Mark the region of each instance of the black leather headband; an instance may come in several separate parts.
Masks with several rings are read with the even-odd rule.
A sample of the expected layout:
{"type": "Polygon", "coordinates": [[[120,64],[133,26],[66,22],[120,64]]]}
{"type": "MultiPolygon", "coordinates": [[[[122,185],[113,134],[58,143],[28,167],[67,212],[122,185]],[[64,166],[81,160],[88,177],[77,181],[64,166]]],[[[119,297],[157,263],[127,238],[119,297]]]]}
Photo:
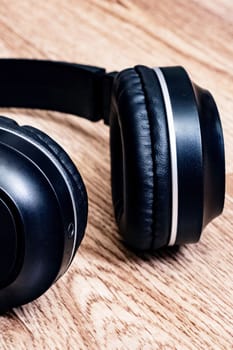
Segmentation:
{"type": "Polygon", "coordinates": [[[0,107],[13,107],[34,108],[58,111],[77,115],[95,122],[103,118],[108,125],[108,119],[111,89],[114,74],[106,74],[105,69],[96,67],[69,63],[39,60],[19,59],[0,59],[0,107]]]}

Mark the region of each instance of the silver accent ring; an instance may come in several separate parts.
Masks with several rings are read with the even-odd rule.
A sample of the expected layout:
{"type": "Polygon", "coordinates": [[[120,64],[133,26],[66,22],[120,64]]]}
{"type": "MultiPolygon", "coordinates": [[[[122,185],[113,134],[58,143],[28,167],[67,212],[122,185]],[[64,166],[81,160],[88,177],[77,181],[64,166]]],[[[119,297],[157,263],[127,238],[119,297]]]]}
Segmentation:
{"type": "Polygon", "coordinates": [[[166,81],[163,73],[161,69],[157,67],[153,69],[159,81],[164,101],[166,115],[168,128],[169,142],[170,146],[171,168],[172,194],[172,202],[171,225],[171,229],[169,241],[168,246],[172,246],[175,244],[177,236],[178,220],[178,177],[177,156],[176,137],[174,121],[174,117],[172,109],[171,101],[166,81]]]}

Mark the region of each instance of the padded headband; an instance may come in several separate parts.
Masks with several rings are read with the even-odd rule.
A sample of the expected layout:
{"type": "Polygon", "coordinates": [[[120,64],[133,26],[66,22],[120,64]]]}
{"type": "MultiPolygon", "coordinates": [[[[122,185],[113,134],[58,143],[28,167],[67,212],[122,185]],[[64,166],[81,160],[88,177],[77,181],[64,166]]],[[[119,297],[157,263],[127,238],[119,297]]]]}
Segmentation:
{"type": "Polygon", "coordinates": [[[97,121],[103,118],[107,124],[109,111],[111,87],[113,79],[113,73],[106,74],[105,69],[97,67],[61,62],[24,59],[0,59],[0,78],[1,82],[0,89],[0,107],[16,107],[46,109],[77,115],[93,121],[97,121]]]}

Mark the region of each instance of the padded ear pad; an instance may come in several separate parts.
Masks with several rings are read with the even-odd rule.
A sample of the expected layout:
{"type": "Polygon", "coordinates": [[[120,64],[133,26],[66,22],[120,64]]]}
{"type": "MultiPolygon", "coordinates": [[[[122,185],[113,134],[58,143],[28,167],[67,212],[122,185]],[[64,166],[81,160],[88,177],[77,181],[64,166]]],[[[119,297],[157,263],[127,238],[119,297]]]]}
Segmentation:
{"type": "Polygon", "coordinates": [[[80,239],[76,243],[76,249],[79,245],[84,234],[87,221],[88,203],[86,190],[82,179],[77,169],[72,161],[66,152],[51,138],[46,134],[39,130],[33,127],[29,126],[23,126],[23,129],[27,131],[29,135],[31,134],[46,146],[48,150],[54,154],[63,166],[67,174],[71,179],[72,191],[74,196],[77,209],[78,225],[78,230],[80,239]]]}
{"type": "Polygon", "coordinates": [[[86,189],[81,177],[77,169],[72,161],[65,151],[51,138],[47,135],[41,131],[33,127],[29,126],[19,126],[16,122],[11,119],[3,117],[0,117],[0,123],[3,124],[5,123],[13,129],[18,130],[22,133],[31,138],[37,140],[41,144],[54,156],[58,159],[64,170],[64,172],[70,180],[71,189],[75,200],[78,220],[77,226],[78,234],[77,233],[76,249],[77,249],[82,239],[84,234],[87,221],[88,203],[86,189]]]}
{"type": "Polygon", "coordinates": [[[171,221],[171,189],[169,140],[164,105],[159,83],[153,70],[142,66],[138,66],[133,69],[128,69],[118,74],[115,79],[114,86],[112,110],[110,117],[111,137],[112,193],[116,219],[125,241],[133,248],[143,250],[153,250],[166,245],[169,241],[171,221]]]}

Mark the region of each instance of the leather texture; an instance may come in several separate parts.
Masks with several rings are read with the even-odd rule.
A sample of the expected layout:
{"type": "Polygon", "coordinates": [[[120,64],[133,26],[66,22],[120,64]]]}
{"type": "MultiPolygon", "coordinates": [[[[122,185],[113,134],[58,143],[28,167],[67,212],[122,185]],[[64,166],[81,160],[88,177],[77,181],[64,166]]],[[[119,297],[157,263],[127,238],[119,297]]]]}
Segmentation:
{"type": "Polygon", "coordinates": [[[154,220],[152,248],[155,249],[167,245],[169,239],[171,228],[171,177],[170,148],[168,131],[166,114],[165,113],[164,103],[159,82],[153,69],[143,66],[136,66],[136,70],[140,77],[145,97],[146,107],[148,112],[151,134],[152,154],[153,158],[154,180],[154,220]]]}
{"type": "Polygon", "coordinates": [[[82,179],[77,169],[72,161],[65,151],[51,138],[46,134],[39,130],[33,127],[29,126],[19,126],[14,120],[4,117],[0,117],[0,124],[6,124],[16,131],[17,129],[26,136],[32,139],[34,139],[41,144],[54,156],[55,156],[62,166],[65,174],[70,180],[71,189],[75,200],[78,221],[77,226],[78,233],[77,237],[76,248],[77,249],[82,239],[84,234],[87,221],[88,205],[87,193],[82,179]]]}
{"type": "Polygon", "coordinates": [[[127,69],[118,74],[115,79],[110,123],[112,175],[112,195],[116,219],[121,233],[127,244],[136,249],[143,250],[153,250],[166,245],[169,237],[171,216],[171,195],[170,162],[168,136],[164,106],[159,84],[153,70],[142,66],[138,66],[133,69],[127,69]]]}

